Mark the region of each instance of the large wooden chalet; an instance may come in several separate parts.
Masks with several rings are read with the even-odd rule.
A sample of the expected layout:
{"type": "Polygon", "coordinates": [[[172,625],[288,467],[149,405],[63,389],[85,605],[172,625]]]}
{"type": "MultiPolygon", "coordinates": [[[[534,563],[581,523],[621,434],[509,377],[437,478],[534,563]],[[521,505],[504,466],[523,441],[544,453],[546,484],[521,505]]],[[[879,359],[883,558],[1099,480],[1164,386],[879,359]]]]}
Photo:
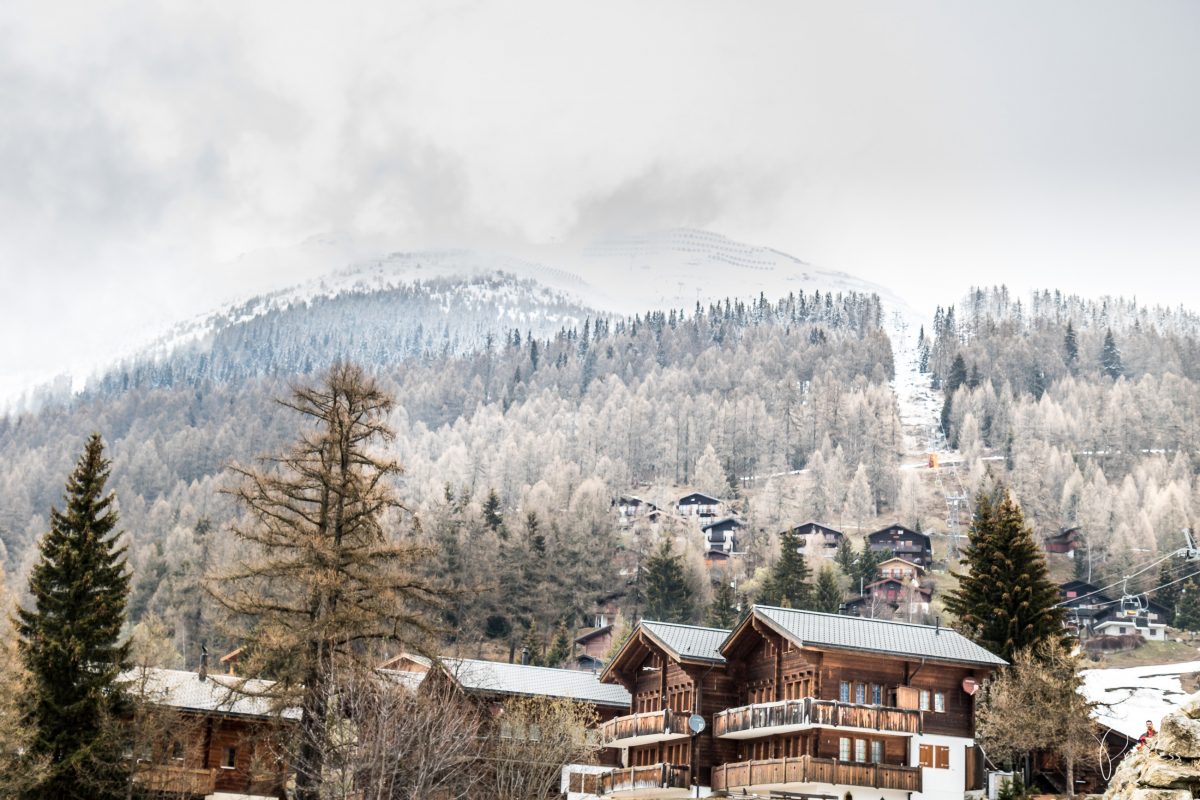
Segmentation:
{"type": "Polygon", "coordinates": [[[600,680],[622,684],[632,696],[628,714],[611,719],[600,728],[604,744],[621,752],[621,767],[572,787],[593,794],[626,797],[687,797],[695,780],[706,793],[908,800],[961,798],[965,791],[982,788],[982,756],[974,741],[974,691],[1004,661],[949,629],[755,605],[733,631],[643,621],[603,673],[600,680]],[[694,737],[686,724],[693,713],[703,718],[705,729],[694,737]]]}
{"type": "Polygon", "coordinates": [[[887,553],[915,564],[924,569],[929,569],[933,560],[931,540],[929,536],[898,524],[897,523],[868,535],[867,540],[872,551],[887,553]]]}

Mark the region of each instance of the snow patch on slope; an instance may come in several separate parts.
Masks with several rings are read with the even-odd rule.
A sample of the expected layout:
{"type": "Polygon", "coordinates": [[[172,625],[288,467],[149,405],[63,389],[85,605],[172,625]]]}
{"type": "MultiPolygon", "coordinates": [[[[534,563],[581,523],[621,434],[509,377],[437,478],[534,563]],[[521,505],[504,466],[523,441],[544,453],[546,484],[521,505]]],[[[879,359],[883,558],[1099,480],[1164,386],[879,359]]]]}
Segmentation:
{"type": "Polygon", "coordinates": [[[1190,697],[1181,686],[1181,675],[1200,672],[1200,660],[1173,664],[1116,669],[1094,669],[1083,671],[1084,684],[1082,690],[1086,698],[1099,704],[1092,716],[1106,726],[1135,739],[1145,731],[1145,721],[1152,720],[1157,728],[1163,717],[1180,707],[1190,697]]]}

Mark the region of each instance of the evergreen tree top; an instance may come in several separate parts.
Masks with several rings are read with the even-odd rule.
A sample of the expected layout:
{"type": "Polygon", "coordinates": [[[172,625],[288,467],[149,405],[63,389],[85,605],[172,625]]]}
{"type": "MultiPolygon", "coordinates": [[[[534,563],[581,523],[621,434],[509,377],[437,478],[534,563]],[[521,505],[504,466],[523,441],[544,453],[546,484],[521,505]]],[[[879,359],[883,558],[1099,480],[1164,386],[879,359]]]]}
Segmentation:
{"type": "Polygon", "coordinates": [[[958,574],[959,586],[947,595],[946,607],[981,645],[1010,661],[1016,651],[1065,637],[1063,626],[1064,610],[1058,607],[1059,594],[1057,585],[1050,579],[1044,555],[1025,522],[1021,509],[1009,493],[1002,490],[997,497],[982,493],[977,497],[969,544],[965,554],[966,573],[958,574]]]}

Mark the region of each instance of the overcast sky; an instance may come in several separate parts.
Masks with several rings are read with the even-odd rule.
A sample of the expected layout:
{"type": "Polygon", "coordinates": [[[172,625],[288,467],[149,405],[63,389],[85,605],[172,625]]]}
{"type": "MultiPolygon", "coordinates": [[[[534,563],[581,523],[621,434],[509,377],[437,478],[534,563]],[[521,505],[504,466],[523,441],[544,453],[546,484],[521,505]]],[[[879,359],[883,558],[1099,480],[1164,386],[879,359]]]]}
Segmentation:
{"type": "Polygon", "coordinates": [[[1151,302],[1200,304],[1200,4],[1193,2],[760,2],[434,2],[64,3],[7,1],[0,6],[0,387],[99,358],[149,329],[245,293],[292,282],[301,268],[251,267],[237,256],[336,232],[378,246],[564,241],[608,230],[700,226],[888,285],[923,309],[955,301],[971,283],[1058,287],[1087,294],[1132,293],[1151,302]]]}

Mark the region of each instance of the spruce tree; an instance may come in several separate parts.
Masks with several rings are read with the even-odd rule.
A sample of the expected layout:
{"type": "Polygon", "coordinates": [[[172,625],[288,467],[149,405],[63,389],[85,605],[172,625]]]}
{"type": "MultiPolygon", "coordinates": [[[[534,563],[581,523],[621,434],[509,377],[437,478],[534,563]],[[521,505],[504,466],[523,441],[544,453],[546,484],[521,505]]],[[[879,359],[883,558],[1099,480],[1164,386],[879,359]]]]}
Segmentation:
{"type": "Polygon", "coordinates": [[[849,537],[843,536],[839,543],[835,556],[835,560],[845,575],[849,576],[853,574],[856,557],[849,537]]]}
{"type": "Polygon", "coordinates": [[[128,643],[121,641],[130,581],[125,558],[125,547],[119,544],[114,494],[105,490],[110,471],[99,434],[93,434],[66,485],[63,511],[51,508],[50,529],[39,541],[40,558],[28,580],[33,609],[18,608],[17,621],[20,655],[30,675],[30,690],[24,699],[24,719],[33,732],[29,755],[48,761],[48,768],[36,787],[25,794],[31,798],[102,798],[120,795],[120,745],[106,734],[107,721],[123,711],[124,695],[117,678],[128,665],[128,643]]]}
{"type": "Polygon", "coordinates": [[[828,613],[837,613],[841,606],[844,594],[836,574],[832,565],[827,564],[819,571],[812,604],[812,610],[828,613]]]}
{"type": "Polygon", "coordinates": [[[878,568],[881,563],[894,555],[892,551],[883,551],[871,549],[869,540],[864,540],[859,554],[856,559],[850,576],[854,584],[853,589],[857,591],[878,579],[878,568]]]}
{"type": "Polygon", "coordinates": [[[1183,584],[1176,607],[1174,626],[1184,631],[1193,632],[1200,631],[1200,585],[1190,580],[1183,584]]]}
{"type": "Polygon", "coordinates": [[[1064,353],[1064,361],[1070,371],[1073,373],[1078,360],[1078,346],[1077,337],[1074,329],[1072,323],[1068,321],[1063,343],[1064,353]]]}
{"type": "Polygon", "coordinates": [[[1154,594],[1154,600],[1165,608],[1168,616],[1165,621],[1169,624],[1174,624],[1175,615],[1181,594],[1180,584],[1176,582],[1176,577],[1171,569],[1170,562],[1166,561],[1161,565],[1158,583],[1159,587],[1154,594]]]}
{"type": "Polygon", "coordinates": [[[571,655],[571,643],[566,624],[560,621],[556,631],[549,650],[546,655],[544,665],[551,667],[561,667],[571,655]]]}
{"type": "Polygon", "coordinates": [[[695,615],[694,592],[687,579],[682,558],[673,552],[670,538],[664,538],[657,552],[648,559],[644,568],[643,589],[645,600],[644,617],[651,620],[682,623],[692,621],[695,615]]]}
{"type": "Polygon", "coordinates": [[[732,628],[738,619],[737,599],[732,586],[727,578],[723,575],[719,575],[717,580],[713,584],[713,599],[706,616],[706,624],[715,628],[732,628]]]}
{"type": "Polygon", "coordinates": [[[494,488],[490,489],[487,497],[482,507],[483,518],[486,527],[493,531],[500,531],[503,524],[503,520],[501,512],[501,502],[494,488]]]}
{"type": "Polygon", "coordinates": [[[967,374],[965,362],[961,354],[957,354],[954,359],[948,375],[944,383],[944,401],[940,417],[940,423],[942,431],[948,441],[952,440],[950,423],[953,399],[953,395],[957,389],[964,385],[967,379],[967,374]]]}
{"type": "Polygon", "coordinates": [[[800,539],[794,530],[790,529],[780,534],[780,555],[759,593],[760,602],[792,608],[808,608],[811,602],[811,587],[807,582],[811,572],[807,564],[800,545],[800,539]]]}
{"type": "Polygon", "coordinates": [[[998,499],[982,492],[978,496],[970,533],[970,542],[963,557],[969,571],[964,574],[954,574],[960,585],[946,596],[946,609],[955,616],[979,644],[1009,661],[1017,650],[1063,638],[1064,610],[1058,607],[1059,589],[1050,578],[1044,554],[1024,520],[1021,510],[1008,492],[1002,489],[998,499]]]}
{"type": "Polygon", "coordinates": [[[1122,360],[1111,329],[1107,329],[1101,352],[1100,364],[1103,372],[1109,377],[1115,380],[1123,374],[1124,370],[1122,360]]]}

